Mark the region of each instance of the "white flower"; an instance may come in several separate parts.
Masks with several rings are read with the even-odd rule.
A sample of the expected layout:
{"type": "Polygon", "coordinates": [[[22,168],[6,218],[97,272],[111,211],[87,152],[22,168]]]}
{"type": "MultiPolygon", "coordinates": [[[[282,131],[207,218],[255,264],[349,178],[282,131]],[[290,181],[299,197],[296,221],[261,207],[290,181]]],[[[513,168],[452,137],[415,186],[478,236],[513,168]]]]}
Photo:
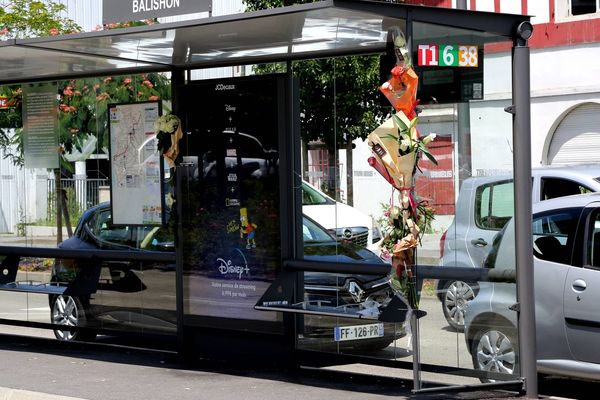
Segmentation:
{"type": "Polygon", "coordinates": [[[411,144],[411,140],[409,139],[402,139],[400,142],[400,150],[404,152],[408,150],[410,148],[411,144]]]}
{"type": "Polygon", "coordinates": [[[179,119],[176,115],[168,114],[160,117],[155,121],[154,127],[156,132],[174,133],[178,127],[180,123],[179,119]]]}
{"type": "Polygon", "coordinates": [[[426,145],[434,140],[437,135],[438,134],[432,133],[422,139],[422,143],[426,145]]]}

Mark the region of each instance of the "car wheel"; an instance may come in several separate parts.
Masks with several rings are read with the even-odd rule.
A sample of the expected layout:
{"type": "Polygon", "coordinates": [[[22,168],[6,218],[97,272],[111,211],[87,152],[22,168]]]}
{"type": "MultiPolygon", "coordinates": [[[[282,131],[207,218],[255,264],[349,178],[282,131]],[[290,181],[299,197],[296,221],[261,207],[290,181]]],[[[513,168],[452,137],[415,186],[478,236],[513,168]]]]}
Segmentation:
{"type": "MultiPolygon", "coordinates": [[[[60,295],[55,298],[52,306],[51,319],[53,324],[77,327],[85,326],[87,321],[85,309],[78,298],[66,295],[60,295]]],[[[61,330],[55,329],[54,333],[57,339],[66,341],[83,340],[93,340],[97,334],[94,331],[61,330]]]]}
{"type": "Polygon", "coordinates": [[[444,315],[448,323],[452,328],[462,332],[464,331],[464,320],[465,312],[469,302],[476,296],[477,284],[469,283],[462,281],[450,281],[445,286],[442,299],[442,307],[444,315]]]}
{"type": "MultiPolygon", "coordinates": [[[[517,368],[518,362],[518,344],[516,338],[516,332],[513,328],[503,327],[490,327],[477,333],[473,342],[471,352],[474,368],[481,371],[510,374],[514,374],[517,368]]],[[[496,382],[493,379],[479,378],[483,382],[496,382]]]]}

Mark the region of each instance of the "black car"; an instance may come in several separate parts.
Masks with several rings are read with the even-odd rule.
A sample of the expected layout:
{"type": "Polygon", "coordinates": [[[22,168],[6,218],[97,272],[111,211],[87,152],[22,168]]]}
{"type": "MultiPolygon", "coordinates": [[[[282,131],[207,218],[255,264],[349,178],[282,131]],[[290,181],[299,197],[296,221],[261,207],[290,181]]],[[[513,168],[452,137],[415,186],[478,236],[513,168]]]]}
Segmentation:
{"type": "MultiPolygon", "coordinates": [[[[83,326],[90,329],[80,330],[55,330],[55,336],[62,340],[92,340],[98,331],[114,330],[140,332],[176,333],[175,266],[162,263],[110,261],[102,264],[97,289],[92,295],[51,295],[50,300],[52,323],[70,326],[83,326]]],[[[59,247],[65,249],[77,249],[143,251],[174,251],[173,233],[167,227],[147,226],[117,226],[112,224],[110,203],[103,203],[87,210],[80,219],[73,236],[62,243],[59,247]]],[[[387,276],[358,275],[346,276],[322,273],[305,272],[305,300],[325,305],[373,312],[386,306],[394,295],[387,276]]],[[[304,215],[303,221],[304,258],[310,260],[352,262],[383,263],[373,252],[349,242],[340,242],[314,221],[304,215]]],[[[304,323],[304,336],[333,342],[333,328],[340,322],[333,318],[317,318],[306,316],[304,323]]],[[[72,283],[79,270],[85,266],[70,260],[61,260],[54,265],[52,276],[53,282],[72,283]]],[[[355,342],[372,348],[384,348],[400,336],[394,329],[388,329],[384,336],[355,342]]]]}

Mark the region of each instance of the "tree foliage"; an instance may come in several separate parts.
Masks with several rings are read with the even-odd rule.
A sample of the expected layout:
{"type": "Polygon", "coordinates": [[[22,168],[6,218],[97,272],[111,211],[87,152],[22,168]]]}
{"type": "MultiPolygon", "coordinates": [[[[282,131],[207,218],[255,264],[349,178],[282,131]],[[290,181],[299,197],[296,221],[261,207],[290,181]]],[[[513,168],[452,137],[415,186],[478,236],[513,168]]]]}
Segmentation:
{"type": "MultiPolygon", "coordinates": [[[[365,138],[381,121],[384,111],[378,104],[379,68],[379,56],[353,56],[334,58],[297,61],[293,63],[293,72],[300,82],[301,129],[303,141],[307,142],[318,140],[324,142],[331,151],[357,138],[365,138]]],[[[249,11],[279,7],[290,4],[281,0],[243,0],[249,11]]],[[[272,71],[273,67],[261,66],[262,72],[272,71]]],[[[301,0],[293,2],[298,4],[313,2],[301,0]]]]}
{"type": "Polygon", "coordinates": [[[130,103],[143,101],[164,99],[168,100],[171,96],[169,79],[164,75],[156,73],[125,76],[112,76],[101,78],[80,79],[60,82],[59,91],[60,98],[59,113],[59,141],[66,152],[71,152],[74,147],[81,151],[80,145],[87,135],[95,135],[100,146],[106,148],[108,144],[108,137],[107,106],[111,103],[130,103]]]}
{"type": "MultiPolygon", "coordinates": [[[[126,103],[159,99],[171,100],[170,80],[162,74],[152,73],[127,76],[115,76],[59,81],[58,86],[59,106],[58,110],[59,128],[59,141],[62,153],[70,153],[75,149],[81,151],[84,144],[90,135],[97,137],[99,149],[107,149],[108,143],[107,104],[112,103],[126,103]]],[[[71,20],[60,15],[65,11],[65,6],[58,3],[27,0],[4,1],[0,10],[0,38],[20,38],[61,34],[79,31],[79,26],[71,20]]],[[[19,85],[0,87],[0,94],[8,98],[9,110],[0,110],[0,148],[4,150],[4,157],[12,160],[15,165],[23,166],[22,115],[22,92],[19,85]]],[[[154,19],[120,24],[112,24],[102,27],[106,29],[116,29],[129,26],[155,24],[154,19]]],[[[69,163],[63,163],[66,168],[70,169],[69,163]]]]}
{"type": "Polygon", "coordinates": [[[26,0],[5,0],[0,3],[0,39],[4,40],[16,38],[25,38],[41,36],[51,36],[72,33],[82,30],[75,22],[61,15],[66,11],[66,6],[61,3],[26,0]]]}

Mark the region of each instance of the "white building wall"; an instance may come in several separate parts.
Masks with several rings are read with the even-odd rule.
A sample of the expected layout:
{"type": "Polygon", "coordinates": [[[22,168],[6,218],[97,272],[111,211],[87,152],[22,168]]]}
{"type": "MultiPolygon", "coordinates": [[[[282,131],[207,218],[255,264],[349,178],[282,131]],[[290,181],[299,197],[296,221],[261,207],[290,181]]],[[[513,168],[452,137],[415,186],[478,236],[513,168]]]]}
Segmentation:
{"type": "MultiPolygon", "coordinates": [[[[568,47],[532,50],[530,59],[531,77],[531,98],[532,166],[546,163],[546,151],[553,131],[567,112],[579,104],[590,101],[600,103],[600,44],[583,44],[568,47]]],[[[509,114],[502,112],[500,105],[507,106],[511,104],[511,53],[500,53],[486,56],[484,67],[484,79],[485,101],[471,103],[471,134],[473,175],[478,174],[482,169],[512,167],[507,161],[507,157],[512,157],[512,120],[509,114]],[[495,144],[494,151],[486,150],[486,144],[495,144]]]]}
{"type": "Polygon", "coordinates": [[[548,23],[550,20],[550,9],[548,1],[528,0],[527,7],[527,13],[532,17],[531,21],[533,25],[538,24],[548,23]]]}
{"type": "Polygon", "coordinates": [[[513,1],[506,1],[500,2],[500,12],[502,13],[515,14],[521,14],[522,12],[522,6],[521,1],[511,0],[513,1]]]}
{"type": "Polygon", "coordinates": [[[97,26],[102,24],[102,0],[87,0],[83,1],[79,0],[54,0],[57,2],[63,4],[67,7],[67,16],[81,26],[83,32],[95,31],[97,26]]]}
{"type": "MultiPolygon", "coordinates": [[[[494,12],[495,10],[495,1],[493,0],[477,0],[476,5],[477,11],[481,11],[494,12]]],[[[518,2],[515,0],[513,0],[513,2],[518,2]]]]}

